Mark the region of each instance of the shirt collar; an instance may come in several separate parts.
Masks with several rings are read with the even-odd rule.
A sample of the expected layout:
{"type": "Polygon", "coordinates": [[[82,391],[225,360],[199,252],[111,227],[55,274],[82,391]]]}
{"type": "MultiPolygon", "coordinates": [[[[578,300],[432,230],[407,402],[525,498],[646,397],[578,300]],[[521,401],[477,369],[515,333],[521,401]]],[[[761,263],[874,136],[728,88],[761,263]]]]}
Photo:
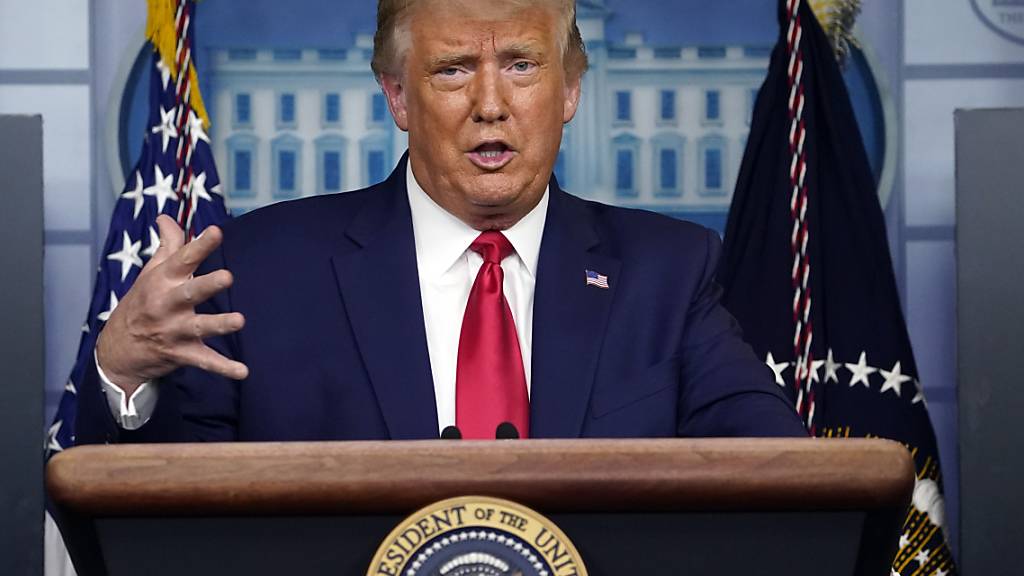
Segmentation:
{"type": "MultiPolygon", "coordinates": [[[[433,280],[439,279],[466,251],[480,233],[438,205],[422,188],[413,174],[411,162],[407,162],[406,181],[416,246],[417,261],[422,277],[433,280]]],[[[540,202],[516,224],[503,232],[510,242],[527,270],[535,279],[539,257],[539,253],[547,212],[550,191],[546,188],[540,202]]]]}

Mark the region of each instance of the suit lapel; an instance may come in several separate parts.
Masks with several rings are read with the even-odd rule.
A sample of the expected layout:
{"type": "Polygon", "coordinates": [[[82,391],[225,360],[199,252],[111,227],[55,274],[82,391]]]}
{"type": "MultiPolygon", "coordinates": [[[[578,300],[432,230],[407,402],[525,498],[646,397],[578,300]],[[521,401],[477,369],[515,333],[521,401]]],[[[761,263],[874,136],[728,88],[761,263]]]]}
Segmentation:
{"type": "Polygon", "coordinates": [[[571,438],[580,436],[592,389],[621,263],[616,259],[598,252],[599,237],[595,231],[590,213],[583,208],[583,204],[560,190],[552,178],[550,201],[540,253],[534,305],[531,392],[531,435],[536,438],[551,437],[571,438]],[[585,273],[589,270],[608,277],[609,289],[587,285],[585,273]]]}
{"type": "Polygon", "coordinates": [[[346,232],[358,248],[334,256],[332,260],[341,295],[353,329],[359,350],[367,369],[392,439],[417,439],[436,438],[438,434],[436,407],[422,312],[412,222],[405,186],[405,163],[403,159],[389,179],[373,192],[346,232]]]}

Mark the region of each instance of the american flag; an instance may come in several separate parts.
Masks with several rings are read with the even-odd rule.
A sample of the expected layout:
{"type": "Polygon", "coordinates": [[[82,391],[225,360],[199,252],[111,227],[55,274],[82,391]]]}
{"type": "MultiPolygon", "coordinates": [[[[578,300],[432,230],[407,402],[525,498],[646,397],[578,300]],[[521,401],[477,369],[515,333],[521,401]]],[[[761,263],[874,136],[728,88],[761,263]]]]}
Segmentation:
{"type": "Polygon", "coordinates": [[[908,509],[893,566],[893,574],[949,576],[957,570],[945,536],[946,518],[937,444],[900,304],[877,188],[830,37],[844,37],[833,28],[827,36],[814,12],[823,9],[826,24],[834,14],[855,15],[856,0],[780,0],[780,39],[772,56],[768,76],[758,95],[746,150],[731,207],[718,278],[723,287],[722,301],[738,320],[749,343],[774,372],[776,382],[787,392],[811,433],[819,437],[883,437],[904,443],[913,455],[917,473],[912,504],[908,509]]]}
{"type": "Polygon", "coordinates": [[[608,277],[591,270],[586,270],[586,285],[590,285],[605,289],[609,289],[608,277]]]}
{"type": "Polygon", "coordinates": [[[47,457],[75,444],[75,419],[77,408],[77,387],[93,355],[97,336],[111,313],[132,285],[142,268],[160,245],[155,220],[162,213],[176,218],[191,240],[212,224],[220,224],[228,218],[207,132],[208,122],[200,94],[192,54],[192,33],[195,9],[194,0],[151,0],[147,33],[153,49],[150,77],[150,113],[141,155],[133,170],[127,175],[125,188],[115,206],[99,266],[89,312],[84,324],[76,361],[66,385],[46,442],[47,457]]]}

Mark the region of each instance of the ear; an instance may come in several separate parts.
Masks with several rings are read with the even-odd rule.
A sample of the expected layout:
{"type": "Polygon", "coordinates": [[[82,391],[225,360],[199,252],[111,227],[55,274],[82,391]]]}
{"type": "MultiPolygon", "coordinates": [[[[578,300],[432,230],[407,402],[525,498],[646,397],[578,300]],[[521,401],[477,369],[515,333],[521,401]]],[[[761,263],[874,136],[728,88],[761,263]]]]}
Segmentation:
{"type": "Polygon", "coordinates": [[[388,74],[382,74],[380,80],[381,85],[387,100],[391,113],[398,128],[404,131],[408,131],[408,114],[406,101],[404,87],[401,81],[398,77],[388,74]]]}
{"type": "Polygon", "coordinates": [[[581,75],[571,74],[567,79],[565,89],[563,112],[563,123],[569,123],[573,118],[577,110],[581,94],[581,75]]]}

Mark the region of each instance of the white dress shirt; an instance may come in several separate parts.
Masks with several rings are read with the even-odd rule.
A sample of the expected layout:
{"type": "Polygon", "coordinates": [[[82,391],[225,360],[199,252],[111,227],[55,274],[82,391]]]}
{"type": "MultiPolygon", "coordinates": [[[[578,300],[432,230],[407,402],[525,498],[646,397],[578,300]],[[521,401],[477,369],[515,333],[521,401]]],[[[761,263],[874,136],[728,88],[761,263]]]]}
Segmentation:
{"type": "MultiPolygon", "coordinates": [[[[411,211],[424,324],[434,387],[439,430],[455,424],[456,374],[461,325],[471,289],[483,261],[481,256],[469,248],[480,233],[439,206],[429,197],[416,180],[409,162],[406,175],[408,198],[411,211]]],[[[546,189],[537,206],[513,226],[503,232],[516,251],[503,260],[504,283],[503,290],[513,316],[520,344],[528,394],[531,386],[531,360],[534,293],[540,248],[547,212],[549,193],[546,189]]],[[[111,411],[122,428],[130,430],[138,429],[149,420],[156,406],[159,389],[155,382],[143,384],[130,398],[119,388],[108,380],[97,362],[98,374],[111,411]]]]}
{"type": "MultiPolygon", "coordinates": [[[[437,205],[423,190],[413,176],[411,165],[407,170],[407,185],[413,225],[421,299],[440,430],[455,424],[456,374],[459,342],[463,318],[473,283],[483,263],[483,257],[469,248],[480,233],[437,205]]],[[[504,276],[503,290],[513,316],[520,344],[528,394],[531,382],[531,354],[534,293],[541,241],[547,213],[548,193],[546,189],[537,206],[513,226],[503,232],[516,251],[501,262],[504,276]]]]}

